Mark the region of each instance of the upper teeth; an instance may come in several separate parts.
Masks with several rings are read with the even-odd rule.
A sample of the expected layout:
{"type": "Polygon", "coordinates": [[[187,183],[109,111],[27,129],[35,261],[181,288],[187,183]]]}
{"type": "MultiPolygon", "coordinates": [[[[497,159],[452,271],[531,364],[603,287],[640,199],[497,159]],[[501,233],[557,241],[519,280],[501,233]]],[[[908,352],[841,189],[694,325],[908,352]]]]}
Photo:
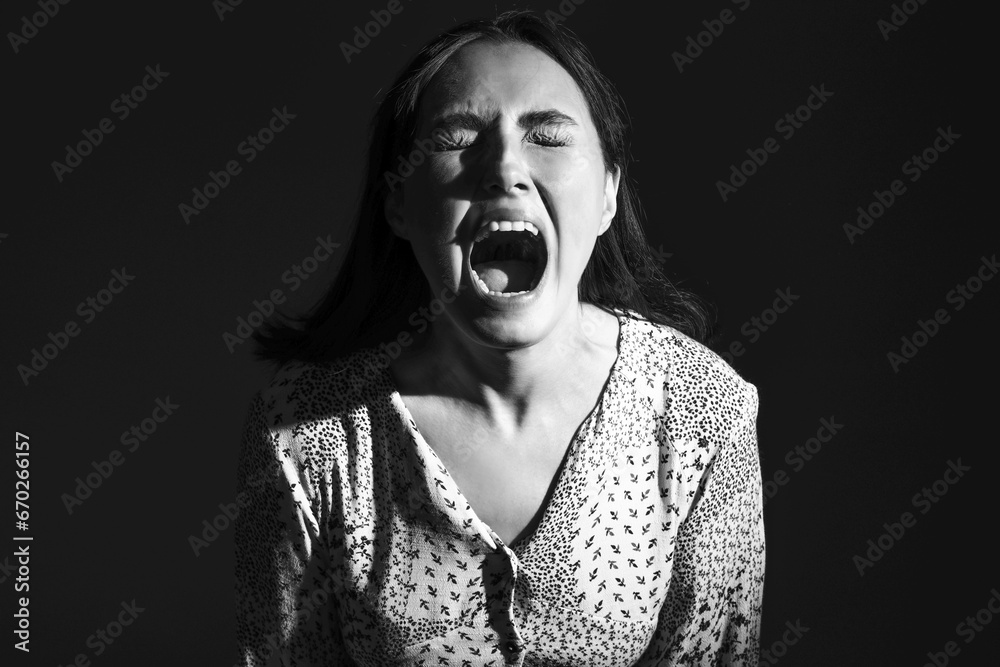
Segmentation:
{"type": "Polygon", "coordinates": [[[539,234],[539,230],[530,222],[524,221],[494,221],[480,229],[475,238],[475,242],[479,242],[485,239],[494,231],[527,231],[536,236],[539,234]]]}

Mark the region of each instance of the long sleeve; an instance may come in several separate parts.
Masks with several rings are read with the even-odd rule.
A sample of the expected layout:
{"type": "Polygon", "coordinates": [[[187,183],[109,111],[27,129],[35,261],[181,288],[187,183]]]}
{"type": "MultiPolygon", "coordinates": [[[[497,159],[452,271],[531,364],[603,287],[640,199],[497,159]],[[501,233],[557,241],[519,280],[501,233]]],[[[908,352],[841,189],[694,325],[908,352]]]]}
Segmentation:
{"type": "Polygon", "coordinates": [[[240,509],[235,521],[237,642],[239,667],[339,667],[352,664],[343,646],[334,592],[336,586],[327,564],[326,552],[318,529],[316,505],[309,500],[310,487],[308,475],[304,474],[288,429],[273,431],[267,426],[264,400],[258,392],[249,410],[242,437],[238,466],[237,502],[240,509]]]}
{"type": "Polygon", "coordinates": [[[756,435],[757,393],[753,385],[745,384],[736,419],[727,441],[721,444],[706,471],[687,518],[677,531],[672,575],[667,596],[660,613],[658,628],[640,665],[690,665],[757,666],[758,660],[760,621],[765,559],[761,477],[756,435]]]}

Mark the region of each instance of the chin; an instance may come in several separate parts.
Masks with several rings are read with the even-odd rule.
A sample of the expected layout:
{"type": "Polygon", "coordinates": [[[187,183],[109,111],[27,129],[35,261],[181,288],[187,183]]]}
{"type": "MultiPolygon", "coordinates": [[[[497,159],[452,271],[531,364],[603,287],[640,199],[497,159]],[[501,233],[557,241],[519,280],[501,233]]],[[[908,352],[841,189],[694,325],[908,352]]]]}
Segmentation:
{"type": "Polygon", "coordinates": [[[533,300],[534,307],[494,308],[473,297],[463,305],[462,322],[457,324],[469,338],[480,344],[499,349],[518,349],[531,346],[543,340],[557,324],[557,309],[548,304],[548,299],[533,300]]]}

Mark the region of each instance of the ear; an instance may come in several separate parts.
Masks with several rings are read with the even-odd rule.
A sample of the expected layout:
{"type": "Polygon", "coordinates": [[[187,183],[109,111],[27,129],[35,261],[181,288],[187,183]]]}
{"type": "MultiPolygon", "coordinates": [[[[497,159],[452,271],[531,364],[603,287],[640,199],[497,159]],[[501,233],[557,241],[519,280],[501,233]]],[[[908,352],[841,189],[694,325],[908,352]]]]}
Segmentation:
{"type": "Polygon", "coordinates": [[[612,220],[616,214],[617,210],[617,196],[619,188],[620,178],[621,172],[620,167],[616,165],[613,172],[608,172],[606,176],[604,192],[604,209],[602,215],[602,222],[597,235],[603,234],[610,226],[612,220]]]}
{"type": "Polygon", "coordinates": [[[403,214],[403,192],[402,187],[394,187],[384,202],[384,213],[387,221],[395,234],[399,237],[408,240],[407,228],[403,214]]]}

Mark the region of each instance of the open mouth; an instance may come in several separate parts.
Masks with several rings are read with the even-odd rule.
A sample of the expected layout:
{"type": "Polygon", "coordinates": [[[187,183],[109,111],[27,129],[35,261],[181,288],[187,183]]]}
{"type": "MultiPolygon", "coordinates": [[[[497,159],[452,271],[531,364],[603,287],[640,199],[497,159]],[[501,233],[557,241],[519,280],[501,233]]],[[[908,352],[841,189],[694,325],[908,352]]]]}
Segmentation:
{"type": "Polygon", "coordinates": [[[470,261],[473,277],[484,291],[492,296],[510,297],[528,293],[536,288],[542,276],[547,262],[547,252],[545,242],[539,231],[531,222],[517,221],[496,221],[482,228],[476,237],[471,250],[470,261]]]}

